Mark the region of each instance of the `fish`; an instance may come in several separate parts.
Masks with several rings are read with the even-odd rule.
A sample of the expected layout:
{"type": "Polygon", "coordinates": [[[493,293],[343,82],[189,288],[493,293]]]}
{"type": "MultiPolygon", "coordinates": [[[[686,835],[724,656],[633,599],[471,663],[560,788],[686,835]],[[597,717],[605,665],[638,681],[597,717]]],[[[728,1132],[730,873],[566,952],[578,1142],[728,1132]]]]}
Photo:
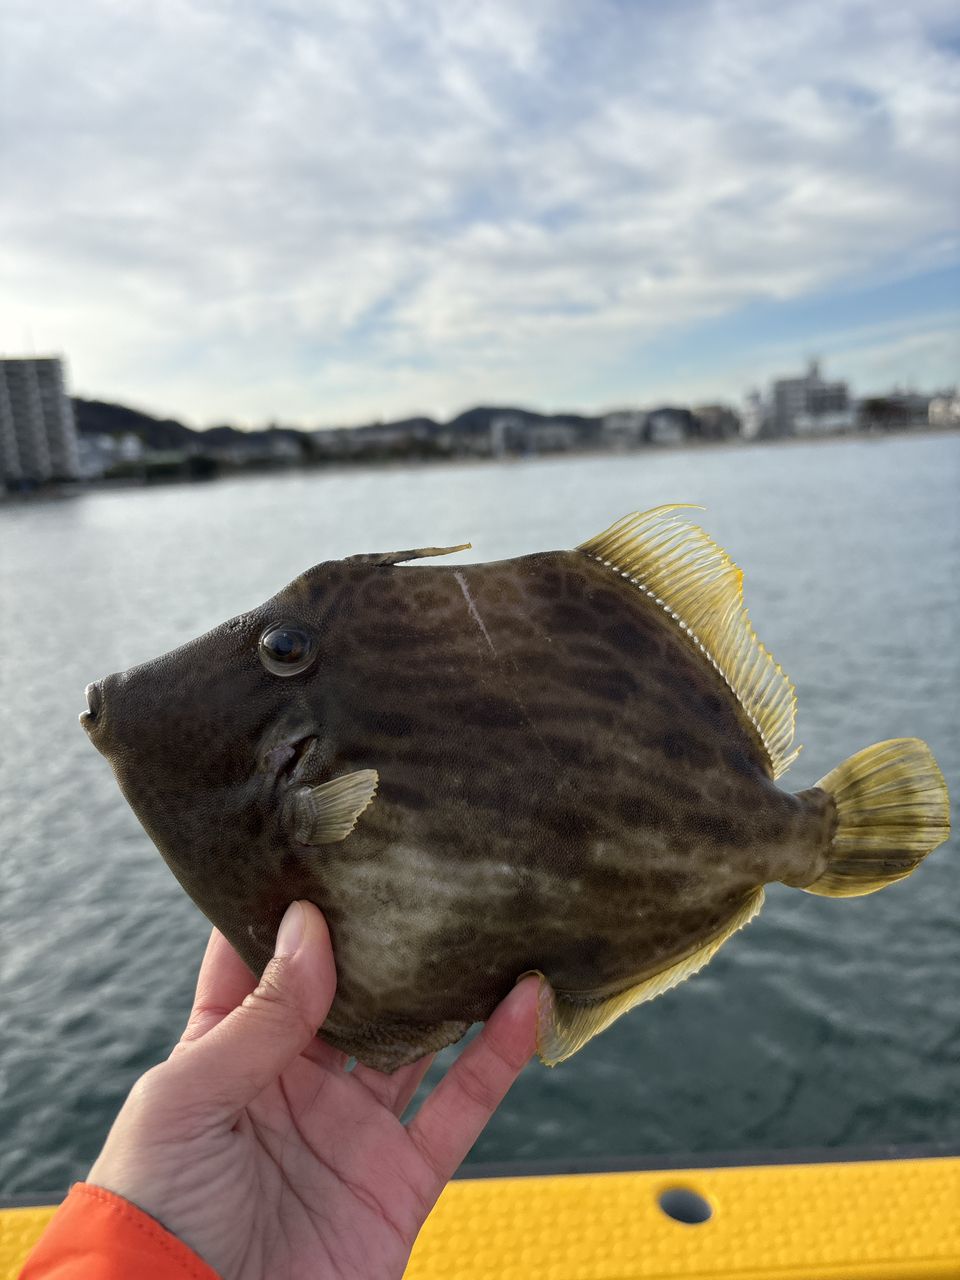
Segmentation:
{"type": "Polygon", "coordinates": [[[836,899],[869,894],[907,877],[950,834],[948,789],[930,749],[917,738],[894,739],[863,749],[808,788],[792,794],[776,783],[795,758],[795,688],[753,631],[743,600],[742,571],[678,503],[630,514],[575,548],[474,565],[418,563],[469,549],[470,544],[358,555],[315,565],[269,600],[162,657],[88,685],[82,726],[112,767],[123,794],[186,893],[258,976],[271,958],[280,918],[293,899],[312,900],[328,921],[338,973],[336,996],[319,1036],[366,1065],[388,1073],[460,1038],[487,1016],[523,975],[539,975],[537,1049],[548,1066],[567,1059],[627,1011],[667,991],[700,970],[760,910],[769,882],[836,899]]]}

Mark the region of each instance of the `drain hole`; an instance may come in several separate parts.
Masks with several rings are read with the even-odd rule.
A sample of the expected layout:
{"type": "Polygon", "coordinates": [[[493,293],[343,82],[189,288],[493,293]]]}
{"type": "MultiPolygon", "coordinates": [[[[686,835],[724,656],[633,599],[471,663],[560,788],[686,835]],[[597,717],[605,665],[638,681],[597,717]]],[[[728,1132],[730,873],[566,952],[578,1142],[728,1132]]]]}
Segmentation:
{"type": "Polygon", "coordinates": [[[712,1215],[712,1208],[706,1199],[694,1191],[680,1187],[666,1189],[659,1197],[659,1206],[668,1217],[685,1224],[697,1224],[707,1221],[712,1215]]]}

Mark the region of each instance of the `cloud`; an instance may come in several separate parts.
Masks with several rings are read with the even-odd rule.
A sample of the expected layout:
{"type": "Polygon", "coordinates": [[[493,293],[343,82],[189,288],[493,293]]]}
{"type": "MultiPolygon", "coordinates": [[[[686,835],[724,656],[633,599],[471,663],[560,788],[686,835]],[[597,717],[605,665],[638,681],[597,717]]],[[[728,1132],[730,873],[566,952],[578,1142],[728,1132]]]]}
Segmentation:
{"type": "Polygon", "coordinates": [[[856,395],[888,390],[897,385],[917,390],[939,390],[956,383],[956,372],[960,367],[960,309],[918,317],[905,317],[857,326],[834,327],[825,319],[814,340],[783,339],[769,340],[759,334],[748,349],[731,358],[726,352],[720,359],[709,351],[692,360],[689,354],[663,372],[648,371],[644,377],[644,403],[677,399],[677,386],[682,386],[685,399],[692,403],[721,397],[738,402],[747,388],[759,387],[764,380],[757,370],[784,376],[801,373],[808,359],[817,356],[828,379],[846,379],[856,395]]]}
{"type": "Polygon", "coordinates": [[[0,28],[3,56],[0,155],[6,190],[0,214],[0,344],[64,349],[79,387],[198,419],[347,421],[419,410],[450,412],[476,399],[581,404],[602,401],[644,344],[760,300],[790,300],[846,283],[928,270],[957,258],[955,139],[960,118],[954,15],[936,0],[897,9],[856,1],[629,4],[423,2],[168,0],[161,6],[8,0],[0,28]]]}
{"type": "Polygon", "coordinates": [[[933,317],[930,324],[900,332],[868,334],[853,334],[836,340],[831,351],[834,368],[841,368],[863,386],[870,388],[888,388],[893,380],[904,388],[935,390],[944,388],[943,369],[957,371],[960,367],[960,312],[941,317],[933,317]],[[892,369],[897,371],[894,380],[890,375],[892,369]]]}

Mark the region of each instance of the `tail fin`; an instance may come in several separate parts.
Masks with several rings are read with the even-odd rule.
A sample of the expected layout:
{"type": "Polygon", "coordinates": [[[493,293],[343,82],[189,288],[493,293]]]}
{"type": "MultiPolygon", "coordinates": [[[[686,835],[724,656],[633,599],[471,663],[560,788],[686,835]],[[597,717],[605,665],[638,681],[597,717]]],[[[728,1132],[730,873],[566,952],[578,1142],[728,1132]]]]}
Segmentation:
{"type": "Polygon", "coordinates": [[[927,745],[915,738],[889,740],[861,750],[827,774],[816,785],[835,798],[838,824],[831,846],[826,871],[805,890],[826,897],[854,897],[874,892],[911,874],[927,854],[947,839],[950,832],[949,799],[943,776],[927,745]]]}

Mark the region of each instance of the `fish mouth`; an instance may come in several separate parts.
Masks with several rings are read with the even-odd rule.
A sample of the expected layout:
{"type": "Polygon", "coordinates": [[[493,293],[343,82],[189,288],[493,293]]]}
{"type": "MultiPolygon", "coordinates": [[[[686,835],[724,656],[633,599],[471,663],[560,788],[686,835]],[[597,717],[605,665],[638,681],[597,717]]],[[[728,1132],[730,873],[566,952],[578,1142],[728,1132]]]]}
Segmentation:
{"type": "Polygon", "coordinates": [[[103,702],[103,697],[100,682],[92,682],[87,685],[84,692],[87,705],[86,709],[80,713],[79,718],[82,727],[89,732],[98,722],[103,702]]]}

